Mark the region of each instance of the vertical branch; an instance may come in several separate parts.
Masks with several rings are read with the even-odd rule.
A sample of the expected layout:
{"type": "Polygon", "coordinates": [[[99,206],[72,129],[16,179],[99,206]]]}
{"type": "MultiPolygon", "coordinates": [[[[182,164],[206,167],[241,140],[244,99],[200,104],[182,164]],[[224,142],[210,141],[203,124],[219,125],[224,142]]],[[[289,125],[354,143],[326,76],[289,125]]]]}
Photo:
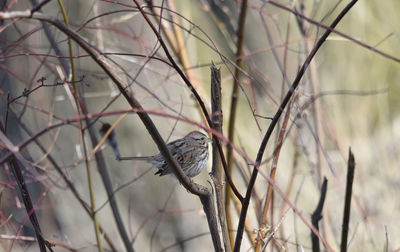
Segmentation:
{"type": "Polygon", "coordinates": [[[216,215],[214,200],[212,195],[211,193],[205,196],[199,196],[201,202],[203,206],[204,211],[206,215],[209,228],[211,236],[213,242],[214,250],[218,252],[222,252],[223,250],[222,246],[221,245],[220,237],[218,227],[218,223],[216,215]]]}
{"type": "MultiPolygon", "coordinates": [[[[319,231],[319,227],[318,223],[322,218],[322,212],[327,191],[327,180],[325,176],[324,179],[321,189],[320,198],[317,206],[311,217],[311,222],[317,231],[319,231]]],[[[320,250],[319,238],[313,233],[315,232],[311,232],[312,247],[312,251],[315,252],[319,252],[320,250]]]]}
{"type": "MultiPolygon", "coordinates": [[[[224,204],[223,183],[223,169],[221,161],[220,155],[218,155],[218,149],[215,142],[213,142],[212,167],[212,171],[211,176],[212,176],[216,193],[216,200],[218,212],[219,219],[225,251],[231,251],[231,245],[229,239],[229,235],[226,220],[224,204]]],[[[214,129],[222,135],[223,126],[222,100],[221,89],[221,79],[220,70],[215,65],[212,61],[211,68],[211,92],[212,118],[212,122],[214,129]]]]}
{"type": "MultiPolygon", "coordinates": [[[[247,0],[243,0],[241,5],[239,21],[238,26],[237,39],[236,64],[234,80],[232,93],[231,100],[231,104],[229,121],[228,138],[233,144],[234,140],[234,133],[235,129],[236,115],[237,101],[239,92],[238,91],[240,76],[240,70],[242,66],[242,59],[243,45],[244,31],[247,9],[247,0]]],[[[232,231],[232,220],[231,213],[229,210],[230,201],[232,196],[232,190],[227,186],[225,189],[225,208],[228,228],[231,245],[233,247],[234,243],[234,239],[232,231]]],[[[228,173],[232,175],[233,157],[233,148],[229,145],[227,149],[227,165],[228,173]]]]}
{"type": "Polygon", "coordinates": [[[355,161],[353,153],[352,153],[350,147],[349,149],[348,169],[347,174],[346,188],[345,201],[343,218],[342,229],[341,246],[341,250],[339,251],[343,252],[347,251],[347,244],[348,234],[350,215],[351,201],[352,193],[352,189],[354,177],[355,167],[355,161]]]}
{"type": "MultiPolygon", "coordinates": [[[[211,88],[212,122],[215,130],[222,134],[222,126],[223,122],[221,88],[221,79],[220,70],[215,65],[213,61],[210,68],[211,70],[211,88]]],[[[214,142],[213,144],[213,151],[212,174],[218,182],[222,182],[222,167],[220,164],[220,157],[217,155],[218,149],[217,150],[214,142]]]]}
{"type": "MultiPolygon", "coordinates": [[[[89,192],[90,200],[91,204],[90,205],[92,213],[93,219],[92,217],[96,239],[99,252],[104,252],[101,236],[99,224],[98,219],[98,213],[94,210],[96,209],[95,192],[94,187],[92,170],[91,165],[88,159],[85,159],[85,163],[87,174],[87,179],[89,192]]],[[[84,131],[82,123],[81,122],[79,123],[81,132],[82,140],[82,145],[84,153],[84,156],[87,157],[87,146],[85,138],[84,131]]]]}

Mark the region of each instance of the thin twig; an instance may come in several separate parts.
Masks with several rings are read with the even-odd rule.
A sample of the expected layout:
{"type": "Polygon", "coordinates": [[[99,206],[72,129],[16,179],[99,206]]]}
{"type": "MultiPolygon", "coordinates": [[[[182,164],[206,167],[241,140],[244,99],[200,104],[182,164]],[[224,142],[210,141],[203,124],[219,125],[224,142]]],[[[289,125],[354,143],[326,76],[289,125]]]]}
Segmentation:
{"type": "MultiPolygon", "coordinates": [[[[253,171],[247,191],[243,202],[243,206],[242,211],[240,215],[234,249],[235,252],[239,252],[242,241],[243,234],[244,228],[244,223],[247,215],[247,211],[249,206],[250,199],[256,180],[258,173],[258,169],[262,159],[266,146],[273,131],[284,109],[288,103],[294,93],[300,82],[308,66],[315,55],[319,49],[325,41],[331,32],[331,31],[358,0],[354,0],[349,3],[335,19],[329,27],[331,28],[325,31],[325,32],[317,42],[302,66],[299,71],[294,81],[274,116],[272,121],[265,135],[258,152],[255,165],[253,171]]],[[[324,244],[327,246],[329,244],[324,244]]]]}
{"type": "Polygon", "coordinates": [[[392,60],[398,63],[400,63],[400,58],[397,58],[389,54],[379,50],[373,46],[367,44],[363,42],[341,32],[334,29],[334,27],[328,26],[325,25],[312,19],[307,17],[296,11],[291,9],[290,8],[279,3],[274,1],[269,0],[268,2],[273,5],[280,8],[292,13],[298,17],[300,17],[310,23],[328,30],[345,38],[356,43],[357,44],[380,55],[384,57],[392,60]]]}

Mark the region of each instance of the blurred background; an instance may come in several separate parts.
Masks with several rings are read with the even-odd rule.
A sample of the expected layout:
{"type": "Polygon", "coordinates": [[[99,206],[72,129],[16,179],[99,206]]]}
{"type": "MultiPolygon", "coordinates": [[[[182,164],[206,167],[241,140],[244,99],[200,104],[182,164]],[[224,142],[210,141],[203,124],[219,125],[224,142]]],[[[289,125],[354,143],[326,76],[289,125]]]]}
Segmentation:
{"type": "MultiPolygon", "coordinates": [[[[287,129],[276,172],[276,183],[303,214],[309,219],[317,204],[323,177],[328,178],[328,189],[320,229],[321,234],[335,250],[339,249],[349,147],[354,154],[356,163],[349,234],[349,251],[393,251],[400,248],[400,201],[396,195],[400,189],[399,156],[400,125],[399,110],[399,21],[400,2],[364,0],[357,3],[335,28],[351,39],[332,33],[314,58],[295,93],[287,129]]],[[[25,169],[24,174],[45,238],[61,243],[54,251],[97,251],[93,222],[65,182],[64,177],[73,183],[82,200],[90,204],[87,169],[83,145],[87,144],[87,155],[93,150],[86,127],[82,139],[80,123],[64,121],[78,116],[72,91],[63,80],[71,80],[70,64],[69,53],[67,36],[53,26],[30,19],[2,20],[0,31],[0,98],[1,122],[9,139],[18,146],[42,130],[47,131],[20,151],[33,166],[34,170],[25,169]],[[50,41],[49,33],[60,51],[56,51],[50,41]],[[60,122],[66,122],[58,127],[49,127],[60,122]],[[61,175],[55,168],[55,162],[61,170],[61,175]]],[[[284,9],[280,5],[302,14],[315,22],[328,26],[349,1],[251,1],[247,5],[237,116],[234,144],[254,160],[268,126],[306,57],[325,30],[284,9]]],[[[190,90],[170,64],[156,37],[132,1],[75,1],[63,0],[71,27],[108,57],[121,78],[146,110],[162,113],[151,117],[166,142],[173,141],[200,127],[168,116],[185,117],[206,126],[190,90]]],[[[141,161],[117,161],[111,147],[103,144],[102,151],[120,213],[134,248],[138,251],[209,251],[213,249],[206,219],[199,199],[185,190],[175,178],[153,176],[157,169],[141,161]]],[[[171,53],[210,109],[210,65],[213,61],[221,70],[224,123],[224,135],[227,136],[237,47],[237,33],[241,1],[205,0],[141,1],[154,7],[145,9],[155,27],[161,32],[171,53]]],[[[97,117],[90,126],[100,138],[99,130],[103,123],[113,124],[130,107],[108,76],[77,44],[73,43],[77,88],[90,114],[109,112],[106,116],[97,117]]],[[[35,237],[10,168],[3,162],[1,172],[0,245],[3,251],[37,251],[37,245],[26,237],[35,237]],[[15,234],[26,238],[13,239],[15,234]]],[[[311,242],[309,229],[276,193],[269,219],[272,228],[279,228],[267,250],[310,251],[311,242]]],[[[136,114],[130,113],[114,128],[122,157],[158,154],[158,149],[136,114]]],[[[117,251],[124,250],[95,161],[92,155],[89,159],[99,223],[110,238],[117,251]]],[[[239,153],[235,152],[232,175],[241,193],[245,194],[247,180],[253,168],[239,153]]],[[[261,168],[266,174],[270,173],[273,154],[282,123],[279,123],[268,145],[261,168]]],[[[26,10],[35,5],[35,1],[3,1],[2,11],[26,10]]],[[[53,0],[41,9],[43,13],[63,21],[59,3],[53,0]]],[[[261,174],[257,180],[255,191],[259,200],[264,202],[268,184],[261,174]]],[[[259,229],[254,199],[250,203],[248,219],[251,230],[259,229]]],[[[193,180],[211,189],[210,165],[193,180]]],[[[252,243],[245,234],[241,251],[252,250],[252,243]]],[[[237,227],[238,216],[231,204],[234,232],[237,227]]],[[[8,152],[0,144],[2,158],[8,152]]],[[[105,250],[111,247],[104,241],[105,250]]]]}

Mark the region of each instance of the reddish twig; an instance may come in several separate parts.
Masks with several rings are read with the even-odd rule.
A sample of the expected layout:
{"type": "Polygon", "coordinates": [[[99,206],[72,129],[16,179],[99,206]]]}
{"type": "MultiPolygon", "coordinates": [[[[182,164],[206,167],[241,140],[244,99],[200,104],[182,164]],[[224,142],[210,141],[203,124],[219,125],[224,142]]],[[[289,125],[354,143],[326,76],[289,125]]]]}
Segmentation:
{"type": "Polygon", "coordinates": [[[294,93],[300,82],[305,72],[311,61],[319,49],[325,41],[333,29],[350,9],[351,9],[358,0],[354,0],[349,3],[335,19],[329,27],[317,42],[302,66],[299,71],[289,90],[286,95],[273,118],[269,127],[265,135],[258,152],[257,156],[256,161],[245,197],[243,203],[242,211],[240,215],[234,249],[235,252],[239,252],[242,241],[243,234],[244,228],[244,223],[247,215],[247,211],[249,206],[250,199],[255,183],[258,173],[258,169],[262,159],[266,146],[273,131],[284,109],[288,103],[294,93]]]}

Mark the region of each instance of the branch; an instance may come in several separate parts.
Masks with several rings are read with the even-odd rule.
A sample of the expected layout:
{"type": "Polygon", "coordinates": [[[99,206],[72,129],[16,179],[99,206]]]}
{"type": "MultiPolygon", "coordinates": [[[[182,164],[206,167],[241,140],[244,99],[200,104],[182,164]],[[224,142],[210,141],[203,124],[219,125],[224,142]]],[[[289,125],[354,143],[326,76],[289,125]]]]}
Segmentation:
{"type": "MultiPolygon", "coordinates": [[[[66,184],[69,189],[76,199],[81,205],[90,218],[93,219],[93,213],[86,202],[82,198],[72,182],[66,175],[61,167],[60,167],[50,152],[46,157],[47,159],[55,169],[66,184]]],[[[20,121],[18,122],[27,135],[34,141],[36,145],[43,153],[47,152],[46,148],[38,141],[39,135],[32,136],[34,135],[25,124],[20,121]]],[[[110,250],[114,252],[117,251],[113,243],[113,241],[106,232],[105,229],[100,226],[100,231],[109,245],[110,250]]],[[[18,146],[20,151],[28,144],[23,144],[18,146]]],[[[51,241],[48,238],[47,241],[51,241]]],[[[1,166],[1,161],[0,164],[1,166]]],[[[55,242],[50,242],[53,243],[55,242]]]]}
{"type": "MultiPolygon", "coordinates": [[[[229,231],[227,225],[227,221],[225,213],[223,187],[223,168],[221,162],[220,156],[218,154],[218,149],[215,142],[213,142],[212,167],[212,171],[210,175],[213,179],[216,197],[216,201],[217,205],[220,224],[225,251],[231,251],[231,246],[229,238],[229,231]]],[[[222,135],[223,127],[222,97],[221,90],[221,78],[220,69],[215,66],[214,62],[212,62],[211,67],[211,92],[212,114],[212,123],[215,131],[217,131],[222,135]]]]}
{"type": "MultiPolygon", "coordinates": [[[[155,26],[154,26],[145,12],[143,6],[142,8],[137,0],[133,0],[144,18],[157,37],[159,42],[163,48],[166,55],[169,61],[170,61],[174,68],[185,83],[193,94],[200,106],[210,128],[213,128],[212,122],[202,99],[189,80],[170,54],[168,48],[163,39],[161,35],[157,30],[155,26]]],[[[225,172],[227,180],[232,190],[237,197],[242,201],[243,197],[239,192],[235,186],[228,171],[227,164],[225,158],[223,154],[222,147],[218,139],[216,137],[215,142],[218,149],[225,172]]]]}
{"type": "MultiPolygon", "coordinates": [[[[112,80],[122,94],[133,109],[136,110],[139,117],[142,121],[164,158],[173,171],[180,183],[191,193],[199,196],[206,214],[213,240],[215,250],[221,251],[222,249],[219,239],[216,239],[215,233],[219,235],[218,230],[213,228],[217,226],[213,197],[210,191],[205,187],[195,183],[188,177],[183,172],[176,160],[171,155],[167,146],[150,117],[144,110],[140,103],[138,102],[129,89],[126,89],[122,81],[111,65],[107,62],[107,57],[101,53],[98,49],[88,42],[78,34],[70,29],[58,20],[38,12],[32,14],[29,10],[15,14],[14,12],[8,13],[0,12],[0,19],[9,18],[31,18],[51,23],[71,38],[89,54],[92,58],[112,80]]],[[[222,148],[219,148],[220,153],[222,153],[222,148]]]]}
{"type": "Polygon", "coordinates": [[[322,28],[326,29],[347,39],[354,42],[359,45],[372,51],[384,57],[392,60],[398,63],[400,63],[400,58],[397,58],[387,53],[381,51],[376,48],[376,46],[372,46],[343,33],[333,29],[335,27],[327,26],[325,25],[312,19],[307,17],[302,14],[283,5],[274,1],[268,1],[268,3],[292,13],[298,17],[300,17],[310,23],[322,28]]]}
{"type": "MultiPolygon", "coordinates": [[[[321,189],[320,198],[317,206],[311,217],[311,221],[316,230],[320,231],[319,230],[318,222],[322,219],[322,212],[327,191],[327,180],[325,176],[324,179],[321,189]]],[[[315,252],[319,252],[320,250],[319,242],[319,238],[312,232],[311,233],[312,247],[312,251],[315,252]]]]}
{"type": "MultiPolygon", "coordinates": [[[[166,145],[150,117],[144,110],[140,103],[136,99],[128,89],[125,89],[123,82],[118,75],[118,74],[113,71],[113,67],[107,61],[107,57],[103,55],[100,51],[78,34],[67,27],[56,19],[45,15],[41,13],[35,13],[31,15],[33,19],[49,22],[58,28],[67,35],[69,36],[87,52],[92,58],[105,72],[109,76],[130,105],[134,110],[138,111],[137,113],[162,154],[167,162],[173,169],[178,179],[185,188],[192,193],[198,195],[205,195],[209,193],[207,189],[194,183],[186,176],[183,173],[179,167],[177,162],[172,158],[166,145]]],[[[20,17],[28,18],[31,16],[26,14],[20,17]]],[[[0,13],[0,18],[2,17],[2,13],[0,13]]]]}
{"type": "MultiPolygon", "coordinates": [[[[16,159],[24,166],[25,166],[27,170],[34,170],[31,164],[23,157],[19,151],[18,147],[13,144],[4,133],[2,125],[0,125],[0,140],[8,149],[8,150],[12,152],[14,156],[10,161],[10,163],[13,169],[16,180],[17,181],[26,210],[35,232],[40,250],[42,252],[46,252],[46,245],[49,246],[46,242],[42,234],[40,227],[39,222],[35,213],[35,208],[32,203],[27,186],[20,167],[16,159]]],[[[51,247],[48,248],[51,250],[51,247]]]]}
{"type": "Polygon", "coordinates": [[[347,175],[346,192],[345,197],[345,201],[343,218],[342,227],[341,248],[340,252],[344,252],[347,251],[347,242],[349,226],[350,214],[351,203],[352,191],[353,182],[354,178],[355,166],[355,161],[354,156],[350,148],[349,151],[348,168],[347,175]]]}
{"type": "MultiPolygon", "coordinates": [[[[95,158],[98,170],[99,173],[107,194],[111,209],[120,235],[126,250],[127,251],[132,252],[134,251],[133,246],[127,232],[123,221],[120,212],[116,199],[114,195],[114,191],[109,173],[106,164],[104,156],[102,152],[95,152],[95,158]]],[[[87,116],[88,112],[86,106],[85,101],[80,99],[77,94],[77,99],[80,103],[80,106],[84,115],[86,116],[85,119],[86,125],[91,125],[91,120],[87,116]]],[[[91,141],[92,148],[94,149],[98,144],[98,140],[95,132],[93,127],[88,127],[89,136],[91,141]]],[[[93,211],[93,217],[95,217],[97,213],[93,211]]],[[[98,228],[98,224],[96,224],[96,229],[98,228]]],[[[93,201],[91,206],[94,207],[93,201]]],[[[99,244],[99,252],[100,250],[100,243],[99,244]]],[[[88,170],[89,172],[90,166],[88,170]]],[[[96,234],[97,236],[97,229],[96,234]]]]}
{"type": "Polygon", "coordinates": [[[259,166],[261,162],[266,146],[273,131],[284,109],[288,103],[299,84],[308,66],[315,55],[319,49],[325,41],[333,29],[351,8],[358,0],[353,0],[348,4],[336,18],[325,32],[317,42],[302,66],[299,71],[294,81],[273,118],[273,119],[265,135],[258,152],[255,164],[246,194],[245,198],[244,198],[242,211],[240,215],[234,249],[235,252],[239,252],[242,240],[244,228],[244,223],[247,215],[247,211],[249,206],[250,199],[255,183],[258,173],[259,166]]]}

